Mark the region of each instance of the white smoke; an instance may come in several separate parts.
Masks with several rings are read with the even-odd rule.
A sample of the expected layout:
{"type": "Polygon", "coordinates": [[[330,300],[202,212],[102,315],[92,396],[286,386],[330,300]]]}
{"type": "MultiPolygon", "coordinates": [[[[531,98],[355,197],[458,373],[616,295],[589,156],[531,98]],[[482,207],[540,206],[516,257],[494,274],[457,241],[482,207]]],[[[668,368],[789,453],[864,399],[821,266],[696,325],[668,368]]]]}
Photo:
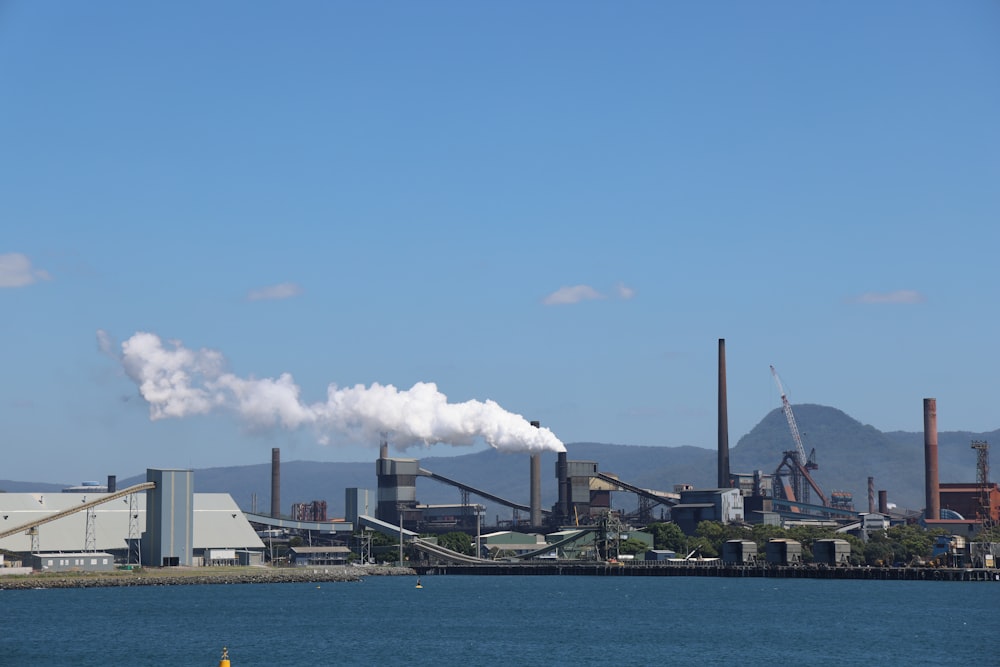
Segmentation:
{"type": "MultiPolygon", "coordinates": [[[[219,351],[186,349],[178,340],[165,343],[156,334],[139,332],[121,344],[120,363],[150,407],[150,419],[179,418],[219,411],[231,411],[255,427],[312,428],[321,443],[344,442],[377,443],[382,433],[388,433],[393,444],[402,448],[415,444],[471,445],[480,438],[495,449],[514,452],[566,451],[564,445],[548,428],[535,428],[521,416],[506,411],[494,401],[469,401],[451,404],[434,383],[419,382],[406,391],[390,385],[373,384],[342,388],[330,384],[325,402],[306,404],[300,399],[300,390],[289,373],[266,379],[242,378],[225,371],[225,360],[219,351]]],[[[97,332],[100,349],[110,351],[109,337],[103,330],[97,332]]]]}

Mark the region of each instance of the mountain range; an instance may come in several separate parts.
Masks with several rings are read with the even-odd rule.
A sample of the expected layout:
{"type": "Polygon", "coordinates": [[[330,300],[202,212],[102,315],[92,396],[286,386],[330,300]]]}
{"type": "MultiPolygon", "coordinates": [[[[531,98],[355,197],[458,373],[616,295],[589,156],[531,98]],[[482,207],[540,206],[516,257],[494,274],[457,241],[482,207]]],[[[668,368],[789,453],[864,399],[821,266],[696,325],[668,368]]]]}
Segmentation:
{"type": "MultiPolygon", "coordinates": [[[[886,489],[890,504],[918,510],[924,506],[924,436],[922,432],[885,432],[860,423],[836,408],[802,403],[792,408],[807,452],[815,448],[818,468],[812,475],[828,497],[832,491],[852,492],[857,509],[867,508],[867,477],[873,476],[876,490],[886,489]]],[[[638,487],[668,491],[681,482],[703,488],[716,486],[717,450],[697,447],[638,446],[581,442],[567,444],[569,460],[596,461],[599,471],[611,473],[638,487]]],[[[345,488],[368,488],[374,505],[376,481],[374,460],[366,463],[342,463],[303,461],[281,461],[282,513],[290,512],[291,503],[326,500],[330,518],[344,516],[345,488]]],[[[421,459],[421,467],[517,503],[528,504],[529,464],[526,454],[509,454],[490,449],[464,455],[421,459]]],[[[775,471],[784,452],[796,449],[782,409],[774,409],[730,450],[730,465],[732,472],[775,471]]],[[[245,511],[253,511],[255,494],[257,511],[268,514],[270,506],[270,461],[259,464],[194,470],[196,492],[228,492],[245,511]]],[[[955,431],[938,433],[940,482],[976,482],[976,456],[970,447],[971,440],[997,441],[1000,429],[986,433],[955,431]]],[[[417,478],[417,499],[423,503],[460,503],[460,490],[427,478],[417,478]]],[[[556,503],[555,453],[542,455],[542,503],[547,508],[556,503]]],[[[11,492],[57,491],[68,485],[0,480],[0,489],[11,492]]],[[[510,517],[510,510],[474,497],[470,500],[487,505],[487,520],[510,517]]],[[[615,506],[634,507],[634,499],[628,494],[615,494],[615,506]]],[[[144,475],[118,480],[119,488],[146,480],[144,475]]]]}

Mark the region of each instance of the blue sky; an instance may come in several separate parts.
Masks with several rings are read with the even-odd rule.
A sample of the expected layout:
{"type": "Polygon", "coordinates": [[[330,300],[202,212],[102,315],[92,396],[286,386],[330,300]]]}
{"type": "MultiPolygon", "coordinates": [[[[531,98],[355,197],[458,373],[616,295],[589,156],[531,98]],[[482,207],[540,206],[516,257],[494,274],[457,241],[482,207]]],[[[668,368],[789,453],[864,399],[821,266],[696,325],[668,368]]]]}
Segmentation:
{"type": "MultiPolygon", "coordinates": [[[[214,350],[230,377],[252,383],[288,375],[302,405],[324,402],[329,388],[434,385],[452,403],[494,401],[511,414],[539,420],[560,440],[664,446],[715,446],[717,339],[726,338],[732,444],[781,402],[768,367],[775,364],[792,402],[830,405],[882,430],[922,430],[922,398],[937,397],[940,430],[999,428],[998,287],[1000,131],[1000,5],[983,1],[847,3],[335,2],[5,3],[0,8],[0,323],[3,478],[69,482],[140,473],[148,466],[202,467],[267,462],[275,445],[286,460],[371,460],[378,443],[291,425],[269,427],[227,407],[155,420],[137,381],[123,364],[121,345],[140,332],[155,334],[167,350],[214,350]]],[[[472,450],[439,445],[408,450],[414,457],[472,450]]]]}

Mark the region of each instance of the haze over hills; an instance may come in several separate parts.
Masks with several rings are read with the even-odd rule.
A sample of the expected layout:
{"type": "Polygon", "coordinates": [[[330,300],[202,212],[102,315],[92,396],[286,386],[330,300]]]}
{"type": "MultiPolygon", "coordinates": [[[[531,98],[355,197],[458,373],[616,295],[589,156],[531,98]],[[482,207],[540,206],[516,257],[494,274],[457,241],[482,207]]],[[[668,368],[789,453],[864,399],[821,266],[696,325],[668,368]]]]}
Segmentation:
{"type": "MultiPolygon", "coordinates": [[[[867,508],[867,477],[874,476],[876,489],[887,489],[889,502],[912,509],[923,508],[923,432],[882,432],[870,425],[864,425],[834,407],[804,404],[792,406],[807,453],[815,447],[819,469],[812,475],[827,496],[834,490],[852,492],[857,509],[867,508]]],[[[599,469],[640,487],[671,491],[674,484],[685,483],[700,487],[716,486],[716,450],[696,447],[662,447],[593,443],[568,443],[569,459],[597,461],[599,469]]],[[[288,513],[292,503],[326,499],[330,518],[344,515],[344,488],[369,488],[371,509],[374,513],[376,483],[374,459],[367,463],[345,463],[282,461],[281,512],[288,513]]],[[[421,467],[515,502],[528,504],[528,455],[503,453],[489,449],[465,455],[421,458],[421,467]]],[[[781,408],[773,410],[730,450],[732,472],[775,471],[784,451],[796,448],[781,408]]],[[[252,511],[255,493],[257,512],[270,512],[270,462],[255,465],[198,469],[195,474],[196,492],[229,492],[244,511],[252,511]]],[[[955,431],[938,433],[941,482],[974,482],[976,478],[976,457],[969,444],[973,439],[1000,443],[1000,429],[986,433],[955,431]]],[[[459,490],[424,477],[417,480],[417,497],[421,503],[458,503],[462,499],[459,490]]],[[[542,503],[546,509],[556,502],[555,453],[543,453],[542,458],[542,503]]],[[[9,491],[55,491],[67,485],[45,484],[0,480],[0,488],[9,491]]],[[[472,497],[471,501],[487,504],[487,519],[510,518],[511,510],[472,497]]],[[[631,509],[636,501],[628,494],[615,494],[614,505],[631,509]]],[[[144,475],[119,480],[119,488],[145,480],[144,475]]]]}

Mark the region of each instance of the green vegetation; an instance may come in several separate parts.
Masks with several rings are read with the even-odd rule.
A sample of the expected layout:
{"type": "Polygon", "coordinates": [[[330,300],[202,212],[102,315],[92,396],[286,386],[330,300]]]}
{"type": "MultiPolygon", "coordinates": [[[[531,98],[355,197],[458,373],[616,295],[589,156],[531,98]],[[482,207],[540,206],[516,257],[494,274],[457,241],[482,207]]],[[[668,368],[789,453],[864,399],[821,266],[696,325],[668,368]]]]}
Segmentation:
{"type": "Polygon", "coordinates": [[[975,541],[988,542],[1000,542],[1000,525],[995,525],[990,528],[983,530],[975,537],[975,541]]]}
{"type": "Polygon", "coordinates": [[[619,544],[618,552],[621,554],[629,554],[633,555],[644,554],[648,549],[648,544],[642,540],[634,538],[629,538],[619,544]]]}
{"type": "Polygon", "coordinates": [[[675,523],[653,523],[645,529],[654,535],[654,548],[672,550],[682,557],[696,550],[702,557],[717,557],[721,555],[723,542],[734,539],[751,540],[757,544],[759,554],[764,554],[768,540],[782,538],[796,540],[802,544],[804,561],[809,562],[813,559],[813,544],[819,539],[843,539],[851,545],[851,563],[855,565],[890,565],[896,563],[909,563],[915,559],[930,559],[935,538],[945,532],[940,530],[927,531],[918,526],[904,525],[891,528],[884,534],[873,534],[867,544],[852,535],[836,533],[833,529],[808,526],[796,527],[786,530],[779,527],[760,524],[750,527],[735,525],[724,525],[716,522],[704,521],[699,523],[693,536],[686,536],[675,523]]]}
{"type": "Polygon", "coordinates": [[[471,556],[475,554],[475,549],[471,538],[467,533],[454,531],[438,536],[437,540],[439,545],[456,552],[471,556]]]}

